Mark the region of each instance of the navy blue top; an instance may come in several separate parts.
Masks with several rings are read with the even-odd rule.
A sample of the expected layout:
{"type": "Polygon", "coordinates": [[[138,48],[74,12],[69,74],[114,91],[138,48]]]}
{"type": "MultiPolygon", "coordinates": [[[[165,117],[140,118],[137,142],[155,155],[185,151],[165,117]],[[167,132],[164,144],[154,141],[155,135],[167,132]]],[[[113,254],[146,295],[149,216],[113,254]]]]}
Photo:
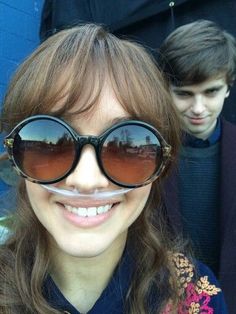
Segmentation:
{"type": "MultiPolygon", "coordinates": [[[[204,310],[208,313],[221,314],[228,314],[224,300],[223,294],[219,288],[219,284],[213,274],[204,264],[197,262],[195,270],[196,272],[194,277],[192,271],[192,264],[184,255],[179,254],[174,261],[181,274],[181,280],[183,283],[188,283],[187,288],[185,285],[185,300],[179,307],[178,314],[186,314],[191,312],[191,307],[195,305],[197,307],[201,310],[199,313],[205,313],[204,310]]],[[[132,273],[132,264],[131,260],[126,253],[120,264],[115,271],[109,284],[88,314],[124,314],[125,310],[124,309],[125,299],[131,279],[132,273]]],[[[52,307],[71,314],[80,314],[79,312],[63,295],[50,276],[48,276],[44,285],[44,293],[45,297],[52,307]]],[[[164,311],[163,314],[169,313],[168,311],[164,311]]],[[[156,303],[156,299],[152,301],[156,303]]]]}
{"type": "MultiPolygon", "coordinates": [[[[122,259],[119,265],[115,271],[108,285],[99,298],[93,307],[88,313],[91,314],[119,314],[124,313],[125,296],[128,290],[131,279],[132,272],[131,267],[131,260],[126,253],[126,257],[122,259]]],[[[71,304],[67,300],[63,295],[54,282],[50,276],[48,276],[44,288],[46,298],[51,305],[55,308],[59,310],[67,311],[71,314],[79,314],[79,311],[71,304]]]]}
{"type": "Polygon", "coordinates": [[[196,257],[210,267],[217,276],[219,272],[220,254],[220,192],[220,142],[222,126],[222,121],[218,117],[214,132],[205,140],[199,139],[187,133],[185,137],[180,155],[179,166],[179,175],[178,180],[180,196],[180,208],[184,223],[183,226],[184,235],[190,238],[194,251],[196,257]]]}

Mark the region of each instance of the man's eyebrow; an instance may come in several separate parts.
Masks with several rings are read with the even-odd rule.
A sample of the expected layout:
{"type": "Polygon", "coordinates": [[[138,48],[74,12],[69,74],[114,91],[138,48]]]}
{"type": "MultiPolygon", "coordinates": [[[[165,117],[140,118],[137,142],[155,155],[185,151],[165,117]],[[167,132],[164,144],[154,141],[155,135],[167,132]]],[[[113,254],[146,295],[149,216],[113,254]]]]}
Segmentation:
{"type": "Polygon", "coordinates": [[[178,92],[179,91],[183,92],[194,93],[192,91],[187,88],[189,87],[173,87],[172,90],[174,92],[178,92]]]}
{"type": "Polygon", "coordinates": [[[204,91],[212,90],[213,89],[217,89],[218,90],[224,87],[224,84],[216,84],[218,85],[213,85],[209,87],[207,87],[204,91]]]}
{"type": "MultiPolygon", "coordinates": [[[[185,87],[186,86],[182,87],[181,86],[179,87],[172,87],[172,91],[175,92],[182,91],[180,92],[195,93],[191,90],[189,90],[187,86],[185,87]]],[[[218,90],[224,87],[224,84],[218,84],[214,85],[207,87],[203,90],[203,92],[214,89],[218,89],[218,90]]]]}

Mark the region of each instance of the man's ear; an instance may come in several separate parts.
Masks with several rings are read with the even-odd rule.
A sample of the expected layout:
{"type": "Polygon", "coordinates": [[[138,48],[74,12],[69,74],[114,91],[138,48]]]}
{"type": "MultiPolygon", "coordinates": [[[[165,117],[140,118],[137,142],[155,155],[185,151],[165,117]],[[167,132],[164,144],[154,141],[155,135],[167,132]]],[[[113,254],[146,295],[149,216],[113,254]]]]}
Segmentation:
{"type": "Polygon", "coordinates": [[[225,98],[228,98],[230,94],[230,85],[228,85],[228,88],[226,93],[225,98]]]}

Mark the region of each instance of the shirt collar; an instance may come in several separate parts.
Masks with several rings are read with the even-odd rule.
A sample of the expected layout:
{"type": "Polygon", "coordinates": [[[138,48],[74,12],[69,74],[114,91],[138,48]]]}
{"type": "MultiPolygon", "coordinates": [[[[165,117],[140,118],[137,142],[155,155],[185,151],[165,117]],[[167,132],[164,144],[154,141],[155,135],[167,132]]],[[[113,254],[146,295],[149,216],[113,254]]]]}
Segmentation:
{"type": "Polygon", "coordinates": [[[208,147],[215,144],[220,140],[221,134],[221,128],[222,128],[221,124],[221,120],[222,119],[218,118],[214,132],[205,140],[204,140],[197,138],[194,136],[187,133],[184,134],[184,138],[183,143],[184,146],[188,146],[192,147],[201,148],[208,147]]]}

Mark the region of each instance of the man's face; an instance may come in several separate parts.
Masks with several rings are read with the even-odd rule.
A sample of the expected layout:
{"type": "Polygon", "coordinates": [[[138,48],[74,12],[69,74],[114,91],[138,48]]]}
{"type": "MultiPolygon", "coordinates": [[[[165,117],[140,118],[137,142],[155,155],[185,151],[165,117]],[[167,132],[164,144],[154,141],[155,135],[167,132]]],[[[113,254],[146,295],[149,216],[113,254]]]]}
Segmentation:
{"type": "Polygon", "coordinates": [[[175,105],[179,113],[182,122],[182,126],[185,131],[190,134],[198,138],[203,139],[207,139],[211,134],[214,130],[218,117],[222,110],[225,98],[229,97],[229,92],[225,77],[220,77],[216,78],[212,78],[199,84],[177,87],[173,85],[170,86],[171,95],[175,105]]]}

